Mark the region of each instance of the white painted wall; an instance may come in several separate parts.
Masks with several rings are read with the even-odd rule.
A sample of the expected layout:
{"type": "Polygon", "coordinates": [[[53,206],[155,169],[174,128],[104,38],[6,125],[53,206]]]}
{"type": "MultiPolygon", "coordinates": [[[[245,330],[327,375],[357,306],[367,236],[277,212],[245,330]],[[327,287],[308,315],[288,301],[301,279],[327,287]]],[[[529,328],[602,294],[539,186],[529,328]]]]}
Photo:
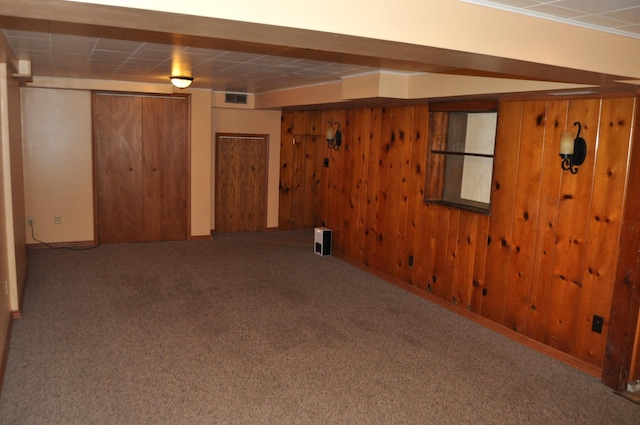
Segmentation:
{"type": "Polygon", "coordinates": [[[215,133],[265,134],[269,134],[268,185],[267,207],[267,227],[272,228],[278,227],[279,195],[280,140],[281,124],[281,111],[212,108],[211,169],[211,218],[212,228],[215,227],[215,148],[215,133]]]}
{"type": "MultiPolygon", "coordinates": [[[[23,148],[26,215],[34,218],[34,229],[36,238],[46,242],[94,241],[94,226],[92,156],[92,124],[91,91],[56,89],[22,88],[23,116],[23,148]],[[61,216],[61,224],[54,224],[54,216],[61,216]]],[[[27,226],[28,243],[35,243],[27,226]]]]}

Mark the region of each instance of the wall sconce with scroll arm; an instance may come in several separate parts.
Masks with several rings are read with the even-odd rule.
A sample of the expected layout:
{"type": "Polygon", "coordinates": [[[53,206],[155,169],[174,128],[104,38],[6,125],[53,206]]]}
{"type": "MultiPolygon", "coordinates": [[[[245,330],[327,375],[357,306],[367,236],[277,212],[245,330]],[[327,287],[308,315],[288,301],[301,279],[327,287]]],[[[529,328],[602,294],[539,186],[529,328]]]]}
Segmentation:
{"type": "Polygon", "coordinates": [[[563,170],[569,170],[572,174],[576,174],[578,170],[577,166],[581,165],[585,160],[587,152],[586,141],[580,136],[581,126],[580,122],[576,121],[573,125],[578,127],[578,133],[574,139],[572,132],[566,132],[562,134],[560,144],[560,151],[559,153],[562,159],[561,165],[563,170]]]}
{"type": "Polygon", "coordinates": [[[329,121],[329,127],[326,132],[326,137],[328,144],[329,148],[331,148],[337,151],[340,147],[342,142],[342,134],[340,130],[340,123],[336,121],[335,122],[329,121]],[[338,128],[335,130],[333,129],[334,125],[338,128]]]}

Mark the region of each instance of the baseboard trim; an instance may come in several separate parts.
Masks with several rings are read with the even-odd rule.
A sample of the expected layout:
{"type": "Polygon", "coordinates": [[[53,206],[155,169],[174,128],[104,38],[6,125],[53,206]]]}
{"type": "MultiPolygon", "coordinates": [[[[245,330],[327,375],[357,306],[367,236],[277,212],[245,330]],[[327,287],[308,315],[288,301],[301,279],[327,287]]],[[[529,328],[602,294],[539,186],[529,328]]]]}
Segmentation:
{"type": "Polygon", "coordinates": [[[212,235],[210,234],[208,235],[203,235],[191,236],[190,235],[189,240],[194,241],[207,241],[212,239],[212,235]]]}
{"type": "Polygon", "coordinates": [[[334,252],[334,256],[343,261],[361,269],[407,291],[450,311],[455,313],[511,339],[525,346],[555,359],[595,377],[601,379],[603,371],[601,367],[597,367],[574,357],[566,353],[532,339],[511,329],[490,320],[484,317],[448,303],[442,299],[419,289],[405,282],[382,273],[372,268],[345,256],[334,252]]]}
{"type": "Polygon", "coordinates": [[[76,241],[74,242],[57,242],[44,244],[42,243],[32,243],[25,245],[28,250],[42,249],[57,248],[72,248],[70,249],[79,248],[90,248],[95,247],[99,244],[94,241],[76,241]]]}
{"type": "Polygon", "coordinates": [[[2,357],[0,361],[1,362],[0,367],[0,396],[1,396],[8,359],[9,353],[13,320],[13,315],[10,314],[7,326],[6,338],[3,344],[3,352],[2,357]]]}

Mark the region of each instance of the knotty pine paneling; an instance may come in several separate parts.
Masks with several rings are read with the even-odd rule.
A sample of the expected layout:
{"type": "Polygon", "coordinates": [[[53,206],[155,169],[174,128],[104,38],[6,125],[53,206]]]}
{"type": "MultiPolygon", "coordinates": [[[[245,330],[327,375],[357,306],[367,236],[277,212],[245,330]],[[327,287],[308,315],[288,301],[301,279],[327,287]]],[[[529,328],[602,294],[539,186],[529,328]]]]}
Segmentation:
{"type": "Polygon", "coordinates": [[[321,185],[323,181],[320,177],[321,171],[321,150],[325,145],[322,134],[322,113],[318,111],[300,112],[283,112],[281,120],[281,142],[280,165],[279,194],[279,228],[284,230],[315,227],[322,224],[318,204],[322,192],[321,185]]]}
{"type": "Polygon", "coordinates": [[[558,145],[561,135],[566,127],[568,101],[547,102],[545,122],[545,136],[542,142],[543,150],[539,191],[536,201],[538,205],[538,212],[533,260],[534,264],[531,277],[531,288],[529,298],[529,307],[524,334],[537,341],[543,341],[547,315],[556,241],[555,237],[557,224],[561,177],[564,172],[559,166],[558,145]]]}
{"type": "Polygon", "coordinates": [[[477,242],[479,215],[468,211],[460,210],[458,231],[456,240],[455,255],[451,262],[453,269],[451,292],[451,302],[470,311],[473,286],[468,284],[473,281],[475,265],[475,253],[477,242]]]}
{"type": "Polygon", "coordinates": [[[285,111],[281,116],[281,136],[280,151],[279,184],[279,228],[283,230],[289,230],[293,228],[292,223],[292,196],[293,176],[292,168],[294,139],[294,112],[286,113],[285,111]]]}
{"type": "Polygon", "coordinates": [[[363,171],[365,167],[363,157],[368,147],[371,110],[367,109],[346,110],[346,119],[347,125],[344,132],[342,152],[344,157],[343,186],[343,207],[347,210],[342,215],[340,224],[341,228],[340,245],[336,248],[345,255],[358,261],[362,262],[362,240],[364,236],[364,221],[362,217],[364,191],[363,190],[363,171]],[[352,220],[353,216],[359,219],[352,220]]]}
{"type": "Polygon", "coordinates": [[[304,192],[303,203],[304,201],[302,226],[306,228],[314,227],[320,223],[316,205],[319,201],[319,194],[318,187],[321,182],[317,174],[317,166],[321,152],[324,146],[325,139],[323,135],[322,126],[322,111],[312,111],[306,114],[305,123],[305,136],[303,140],[304,156],[304,192]]]}
{"type": "Polygon", "coordinates": [[[444,125],[425,105],[325,111],[322,116],[323,126],[330,120],[341,121],[345,145],[337,152],[321,147],[316,161],[318,185],[317,214],[323,224],[334,230],[334,251],[394,280],[406,282],[427,297],[439,297],[457,308],[485,317],[514,331],[575,357],[577,361],[601,369],[604,359],[610,313],[620,240],[621,222],[629,184],[627,166],[634,119],[634,98],[612,98],[533,101],[504,101],[499,104],[498,130],[495,153],[491,216],[424,202],[426,192],[437,190],[440,183],[429,154],[429,126],[444,125]],[[562,131],[577,131],[573,121],[580,121],[588,149],[587,159],[575,175],[561,169],[558,151],[562,131]],[[594,313],[604,318],[605,324],[602,335],[590,330],[594,313]],[[322,166],[322,158],[329,158],[329,169],[322,166]],[[413,266],[408,264],[409,255],[413,257],[413,266]]]}
{"type": "Polygon", "coordinates": [[[399,181],[400,177],[393,168],[394,164],[400,170],[399,153],[402,147],[395,139],[392,128],[394,116],[393,108],[382,108],[380,115],[381,119],[381,128],[378,140],[371,143],[372,149],[376,152],[372,155],[370,171],[368,176],[375,204],[374,218],[372,225],[376,237],[372,242],[372,248],[374,252],[374,261],[370,263],[371,267],[382,272],[387,275],[393,276],[395,255],[397,247],[397,239],[393,238],[396,227],[386,215],[390,210],[396,218],[400,206],[395,195],[400,189],[399,181]]]}
{"type": "Polygon", "coordinates": [[[490,225],[488,238],[487,257],[491,260],[491,265],[486,267],[482,301],[480,314],[498,323],[502,323],[505,307],[505,298],[508,282],[508,269],[510,254],[512,246],[516,246],[511,239],[514,221],[513,216],[518,167],[519,163],[519,145],[523,108],[522,102],[511,101],[500,103],[494,160],[494,168],[490,225]]]}
{"type": "Polygon", "coordinates": [[[520,333],[524,332],[529,306],[529,297],[535,245],[536,228],[538,213],[538,197],[540,189],[542,153],[544,144],[546,101],[530,102],[523,105],[518,166],[513,213],[513,229],[511,237],[513,244],[510,251],[507,273],[507,280],[508,284],[505,295],[504,325],[520,333]]]}
{"type": "MultiPolygon", "coordinates": [[[[640,182],[640,134],[636,130],[632,136],[632,147],[627,167],[628,178],[622,219],[620,240],[616,274],[613,290],[607,336],[607,341],[602,379],[604,383],[618,391],[626,391],[628,383],[640,379],[640,356],[637,352],[640,348],[640,340],[637,336],[638,328],[638,315],[640,308],[640,270],[637,266],[640,262],[640,198],[633,189],[633,182],[640,182]]],[[[638,107],[638,98],[634,104],[635,123],[636,127],[640,117],[640,111],[638,107]]]]}
{"type": "Polygon", "coordinates": [[[420,275],[419,258],[423,248],[421,236],[422,228],[422,222],[421,217],[426,214],[426,205],[423,201],[425,196],[427,146],[429,115],[428,106],[416,106],[413,111],[413,118],[411,134],[411,147],[406,172],[402,196],[407,198],[407,215],[405,227],[405,243],[403,275],[400,279],[412,285],[417,285],[419,281],[425,281],[424,277],[420,275]],[[409,265],[409,256],[413,257],[413,265],[409,265]]]}
{"type": "Polygon", "coordinates": [[[411,132],[413,107],[395,107],[383,110],[383,129],[379,168],[380,189],[379,194],[381,201],[382,208],[378,217],[379,236],[377,240],[377,248],[382,254],[379,258],[378,269],[395,278],[401,278],[404,261],[404,231],[406,224],[407,201],[403,194],[403,188],[408,167],[407,161],[410,156],[411,144],[411,132]]]}
{"type": "Polygon", "coordinates": [[[596,151],[597,161],[595,165],[590,213],[588,217],[588,240],[601,243],[588,243],[586,247],[585,264],[582,271],[583,277],[577,317],[576,337],[571,354],[580,359],[597,364],[603,363],[606,338],[606,329],[602,334],[591,332],[592,321],[594,313],[607,319],[610,311],[617,260],[622,218],[622,208],[625,192],[625,185],[631,133],[634,99],[602,99],[596,151]]]}
{"type": "MultiPolygon", "coordinates": [[[[343,209],[346,213],[347,209],[344,205],[342,193],[344,184],[343,176],[344,174],[344,146],[341,146],[339,150],[329,149],[325,143],[324,152],[324,158],[329,159],[328,175],[328,179],[322,182],[326,184],[327,196],[323,202],[326,206],[326,213],[324,221],[326,226],[333,229],[332,236],[332,242],[334,247],[339,247],[341,243],[342,235],[340,224],[344,216],[343,209]]],[[[345,143],[344,138],[344,132],[349,132],[348,128],[351,124],[345,122],[346,114],[344,110],[336,110],[323,114],[323,121],[325,128],[325,132],[330,122],[339,122],[343,133],[343,144],[345,143]]]]}
{"type": "Polygon", "coordinates": [[[572,131],[575,120],[582,123],[582,135],[586,141],[589,154],[576,175],[564,171],[561,176],[560,198],[556,231],[556,242],[547,316],[544,343],[565,352],[571,352],[576,332],[578,308],[582,291],[586,251],[595,159],[600,102],[597,98],[587,100],[573,100],[569,102],[567,114],[567,130],[572,131]]]}
{"type": "Polygon", "coordinates": [[[364,189],[365,193],[364,202],[364,227],[363,252],[363,264],[376,269],[376,261],[378,253],[377,249],[378,230],[377,225],[377,218],[382,210],[379,205],[379,185],[381,184],[378,173],[380,158],[380,152],[382,125],[383,118],[382,113],[382,108],[372,108],[370,120],[371,124],[369,137],[370,139],[363,157],[365,171],[364,189]]]}
{"type": "Polygon", "coordinates": [[[486,271],[487,249],[487,245],[489,229],[489,217],[485,215],[477,215],[478,221],[475,250],[474,270],[471,285],[471,296],[469,308],[470,311],[479,315],[481,310],[483,295],[483,291],[486,271]]]}
{"type": "Polygon", "coordinates": [[[448,251],[448,244],[451,221],[451,208],[438,205],[431,205],[431,218],[432,222],[431,231],[428,239],[429,247],[428,257],[427,261],[429,273],[427,280],[427,291],[440,298],[444,298],[446,294],[446,279],[448,251]]]}
{"type": "Polygon", "coordinates": [[[291,196],[291,215],[290,226],[294,229],[303,227],[305,207],[305,185],[306,181],[305,162],[305,152],[308,141],[306,135],[307,134],[306,118],[308,114],[301,112],[294,112],[293,125],[294,129],[303,129],[303,133],[298,133],[294,130],[294,138],[291,144],[292,153],[291,158],[291,170],[292,176],[290,196],[291,196]]]}

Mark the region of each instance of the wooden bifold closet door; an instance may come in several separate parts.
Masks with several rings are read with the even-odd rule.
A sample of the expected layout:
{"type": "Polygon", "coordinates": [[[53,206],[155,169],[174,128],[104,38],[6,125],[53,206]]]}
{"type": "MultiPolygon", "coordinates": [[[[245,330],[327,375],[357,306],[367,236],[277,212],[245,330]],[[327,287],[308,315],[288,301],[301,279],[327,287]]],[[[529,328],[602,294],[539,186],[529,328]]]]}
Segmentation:
{"type": "Polygon", "coordinates": [[[173,240],[183,240],[187,238],[188,160],[188,99],[184,97],[121,95],[97,92],[94,96],[94,131],[98,229],[100,241],[104,243],[173,240]]]}

